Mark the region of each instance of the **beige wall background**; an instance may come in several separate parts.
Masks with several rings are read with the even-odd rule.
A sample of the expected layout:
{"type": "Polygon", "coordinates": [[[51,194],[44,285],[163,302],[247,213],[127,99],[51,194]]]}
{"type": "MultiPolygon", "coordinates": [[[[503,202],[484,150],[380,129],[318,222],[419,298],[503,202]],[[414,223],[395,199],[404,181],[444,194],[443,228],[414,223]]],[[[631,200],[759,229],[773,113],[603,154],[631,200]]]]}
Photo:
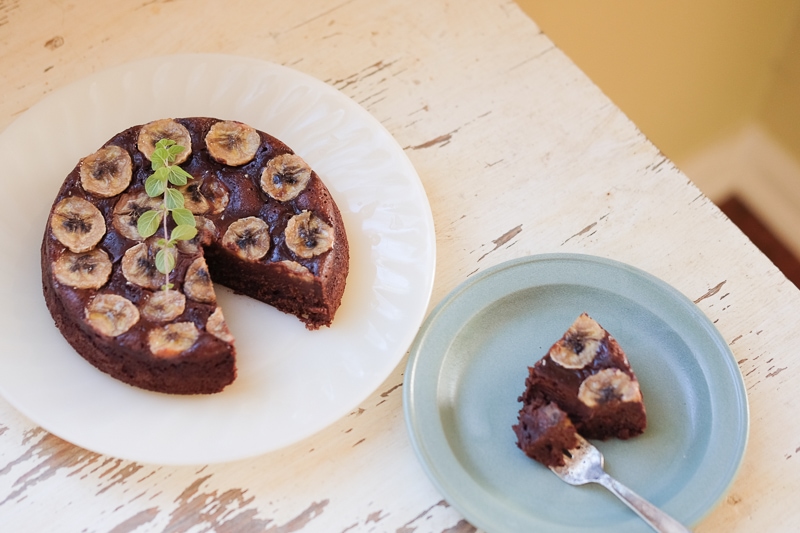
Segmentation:
{"type": "Polygon", "coordinates": [[[644,132],[666,155],[676,161],[684,160],[716,139],[733,133],[747,123],[759,119],[800,161],[800,4],[797,0],[570,0],[518,0],[519,5],[537,24],[644,132]]]}
{"type": "Polygon", "coordinates": [[[519,5],[556,44],[629,116],[658,148],[674,161],[712,200],[719,201],[734,193],[743,198],[800,255],[800,160],[800,0],[516,0],[519,5]]]}

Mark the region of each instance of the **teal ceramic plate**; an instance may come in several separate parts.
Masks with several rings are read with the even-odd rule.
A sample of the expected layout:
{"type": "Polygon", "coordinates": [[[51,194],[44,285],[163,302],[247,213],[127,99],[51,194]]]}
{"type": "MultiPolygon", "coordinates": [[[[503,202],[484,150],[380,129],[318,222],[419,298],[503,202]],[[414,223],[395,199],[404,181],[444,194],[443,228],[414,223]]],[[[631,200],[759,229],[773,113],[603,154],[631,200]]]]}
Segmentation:
{"type": "Polygon", "coordinates": [[[434,485],[472,524],[489,532],[650,531],[646,524],[600,486],[570,487],[545,468],[523,455],[511,427],[515,423],[528,366],[535,364],[581,312],[587,312],[619,340],[640,380],[648,415],[648,428],[642,436],[626,441],[595,442],[605,455],[607,472],[688,526],[695,524],[720,500],[736,474],[746,446],[748,431],[748,408],[742,375],[725,341],[704,314],[687,298],[664,282],[631,266],[593,256],[556,254],[527,257],[503,263],[473,276],[448,295],[428,317],[412,346],[403,390],[406,422],[416,452],[434,485]]]}

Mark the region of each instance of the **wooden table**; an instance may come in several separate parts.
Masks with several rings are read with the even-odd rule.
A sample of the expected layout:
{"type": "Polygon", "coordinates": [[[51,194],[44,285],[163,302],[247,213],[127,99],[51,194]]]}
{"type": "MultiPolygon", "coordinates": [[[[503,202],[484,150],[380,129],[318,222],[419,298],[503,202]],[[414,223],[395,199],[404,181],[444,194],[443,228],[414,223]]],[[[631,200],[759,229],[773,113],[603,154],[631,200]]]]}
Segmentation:
{"type": "MultiPolygon", "coordinates": [[[[727,340],[744,375],[751,411],[750,439],[742,467],[725,499],[696,527],[696,531],[779,531],[800,525],[800,417],[798,326],[800,293],[510,0],[376,2],[371,0],[230,1],[65,2],[0,0],[0,130],[46,94],[84,76],[134,59],[183,52],[216,52],[259,58],[289,66],[331,84],[362,105],[390,131],[412,160],[426,188],[436,225],[438,257],[431,307],[469,275],[506,260],[540,252],[580,252],[619,260],[642,269],[668,282],[697,304],[727,340]]],[[[293,446],[249,460],[196,467],[164,467],[120,460],[81,449],[42,430],[0,398],[0,531],[417,531],[474,531],[474,527],[443,499],[422,471],[407,436],[401,407],[405,359],[360,408],[321,432],[293,446]]]]}

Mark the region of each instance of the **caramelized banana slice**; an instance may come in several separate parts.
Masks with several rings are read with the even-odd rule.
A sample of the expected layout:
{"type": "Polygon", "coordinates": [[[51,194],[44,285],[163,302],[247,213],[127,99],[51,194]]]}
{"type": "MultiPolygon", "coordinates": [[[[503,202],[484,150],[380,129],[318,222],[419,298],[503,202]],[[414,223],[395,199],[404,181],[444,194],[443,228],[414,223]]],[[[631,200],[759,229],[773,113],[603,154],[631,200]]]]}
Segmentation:
{"type": "Polygon", "coordinates": [[[97,332],[108,337],[116,337],[126,332],[138,322],[140,318],[139,311],[131,301],[121,296],[113,294],[99,294],[92,299],[85,309],[85,316],[87,323],[97,332]]]}
{"type": "Polygon", "coordinates": [[[152,243],[142,242],[128,249],[123,256],[121,263],[123,274],[129,282],[148,289],[157,290],[161,288],[165,281],[165,276],[159,272],[156,266],[155,258],[158,251],[158,247],[152,243]]]}
{"type": "Polygon", "coordinates": [[[294,261],[288,260],[284,260],[276,263],[283,266],[287,270],[288,270],[291,276],[298,278],[304,281],[313,281],[314,277],[313,273],[306,267],[294,261]]]}
{"type": "Polygon", "coordinates": [[[222,242],[225,247],[233,251],[240,257],[247,260],[255,261],[265,256],[269,250],[271,241],[268,226],[262,219],[255,217],[247,217],[236,221],[231,224],[223,237],[222,242]]]}
{"type": "Polygon", "coordinates": [[[586,378],[579,387],[578,397],[586,406],[593,407],[613,401],[627,402],[634,401],[641,401],[642,397],[638,382],[634,380],[627,374],[616,368],[606,368],[586,378]]]}
{"type": "Polygon", "coordinates": [[[210,210],[211,205],[207,198],[200,192],[201,182],[197,180],[191,180],[186,185],[175,188],[181,192],[184,198],[184,207],[196,215],[201,215],[206,213],[210,210]]]}
{"type": "Polygon", "coordinates": [[[234,342],[234,338],[227,326],[221,308],[217,307],[213,313],[209,317],[207,321],[206,328],[207,331],[219,339],[230,344],[234,342]]]}
{"type": "Polygon", "coordinates": [[[238,166],[248,163],[253,159],[261,144],[261,138],[255,129],[243,123],[234,121],[219,121],[212,126],[205,138],[206,145],[211,156],[216,160],[221,163],[233,166],[238,166]]]}
{"type": "Polygon", "coordinates": [[[162,200],[158,197],[150,197],[144,190],[137,193],[129,193],[122,195],[114,208],[112,218],[112,226],[121,234],[125,237],[132,240],[142,241],[143,239],[138,230],[137,223],[140,216],[148,210],[160,209],[162,200]]]}
{"type": "Polygon", "coordinates": [[[228,205],[230,196],[226,187],[220,182],[216,180],[213,180],[206,185],[206,192],[204,193],[210,204],[210,214],[218,214],[225,210],[228,205]]]}
{"type": "Polygon", "coordinates": [[[90,250],[102,239],[106,232],[105,220],[100,211],[88,201],[77,197],[69,197],[58,202],[53,211],[50,222],[51,230],[58,241],[73,252],[78,253],[90,250]]]}
{"type": "Polygon", "coordinates": [[[186,273],[183,290],[187,297],[195,301],[206,303],[212,303],[216,301],[216,296],[212,282],[208,272],[208,268],[204,257],[199,257],[191,263],[186,273]]]}
{"type": "Polygon", "coordinates": [[[333,229],[321,219],[317,217],[308,211],[304,211],[290,219],[285,230],[285,241],[288,247],[298,256],[304,258],[310,258],[332,249],[334,240],[333,229]]]}
{"type": "Polygon", "coordinates": [[[199,331],[193,322],[179,322],[155,328],[148,333],[148,344],[151,352],[158,357],[170,358],[179,355],[192,347],[199,337],[199,331]]]}
{"type": "Polygon", "coordinates": [[[262,189],[273,198],[280,201],[287,201],[293,199],[306,188],[311,176],[311,169],[303,159],[294,154],[283,154],[275,157],[269,161],[262,172],[261,179],[262,189]]]}
{"type": "Polygon", "coordinates": [[[100,149],[94,153],[82,159],[80,163],[80,172],[81,184],[86,191],[101,197],[112,197],[121,193],[129,186],[132,176],[132,161],[128,151],[118,146],[112,145],[100,149]]]}
{"type": "Polygon", "coordinates": [[[593,319],[583,312],[575,321],[566,332],[562,339],[557,342],[550,351],[551,359],[563,367],[573,369],[581,369],[593,361],[599,350],[606,333],[603,328],[593,319]]]}
{"type": "Polygon", "coordinates": [[[175,319],[183,313],[185,309],[186,299],[184,295],[178,291],[174,290],[159,290],[151,295],[141,309],[141,313],[146,319],[156,322],[167,322],[175,319]]]}
{"type": "Polygon", "coordinates": [[[201,247],[209,244],[218,237],[218,231],[215,224],[210,220],[202,216],[196,216],[195,221],[198,232],[194,239],[178,241],[175,247],[182,253],[189,255],[193,255],[199,252],[201,247]]]}
{"type": "Polygon", "coordinates": [[[112,270],[112,264],[107,253],[98,247],[87,252],[75,253],[67,250],[53,263],[53,274],[59,282],[77,289],[98,289],[108,281],[112,270]]]}
{"type": "Polygon", "coordinates": [[[179,164],[185,162],[191,154],[191,138],[189,132],[184,126],[172,119],[161,119],[146,124],[141,127],[138,137],[137,144],[138,149],[143,153],[149,161],[155,149],[155,145],[162,139],[169,139],[175,141],[176,144],[185,148],[181,153],[177,154],[174,164],[179,164]]]}

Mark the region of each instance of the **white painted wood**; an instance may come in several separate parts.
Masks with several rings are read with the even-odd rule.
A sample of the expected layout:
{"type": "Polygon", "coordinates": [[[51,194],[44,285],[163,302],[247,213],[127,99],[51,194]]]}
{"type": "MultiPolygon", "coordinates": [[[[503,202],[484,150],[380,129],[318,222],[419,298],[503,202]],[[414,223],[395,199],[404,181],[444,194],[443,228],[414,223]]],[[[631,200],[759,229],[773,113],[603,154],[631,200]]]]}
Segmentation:
{"type": "MultiPolygon", "coordinates": [[[[149,55],[185,52],[217,52],[246,55],[282,63],[325,80],[359,102],[389,129],[415,164],[430,198],[437,230],[439,255],[432,306],[472,273],[511,258],[542,252],[583,252],[625,261],[664,279],[693,300],[714,321],[736,355],[746,380],[752,414],[750,443],[741,472],[727,497],[697,526],[696,531],[775,531],[800,521],[800,420],[790,414],[800,410],[800,353],[794,348],[800,304],[800,293],[638,129],[510,1],[498,0],[376,2],[367,0],[279,2],[272,0],[53,3],[42,0],[0,0],[0,129],[54,89],[97,70],[149,55]]],[[[87,452],[42,431],[0,399],[0,531],[232,531],[243,532],[270,531],[474,531],[430,484],[413,454],[405,429],[402,410],[403,361],[380,388],[355,411],[315,436],[282,451],[231,464],[177,468],[131,463],[87,452]]]]}

